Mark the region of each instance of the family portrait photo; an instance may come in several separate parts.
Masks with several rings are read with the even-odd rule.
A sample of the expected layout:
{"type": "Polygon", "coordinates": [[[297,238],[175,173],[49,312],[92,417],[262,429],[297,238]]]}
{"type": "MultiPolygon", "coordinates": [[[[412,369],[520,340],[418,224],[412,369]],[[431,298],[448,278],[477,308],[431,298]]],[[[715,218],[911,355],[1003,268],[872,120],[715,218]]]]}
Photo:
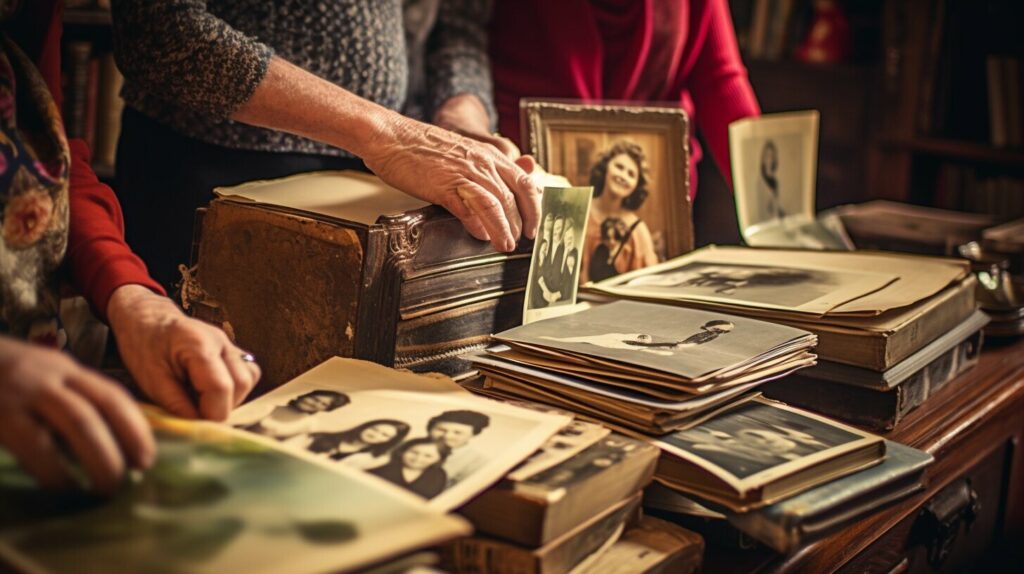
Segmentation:
{"type": "Polygon", "coordinates": [[[559,313],[560,309],[575,304],[579,282],[581,252],[584,248],[584,232],[591,203],[592,187],[575,187],[565,188],[547,187],[542,195],[541,216],[541,225],[534,244],[524,306],[524,322],[529,322],[559,313]]]}
{"type": "Polygon", "coordinates": [[[399,372],[364,361],[336,358],[326,362],[272,392],[236,410],[227,422],[236,428],[268,438],[292,451],[298,451],[324,465],[357,469],[425,499],[438,508],[449,509],[463,503],[528,457],[571,421],[570,417],[520,408],[472,396],[453,382],[399,372]]]}
{"type": "Polygon", "coordinates": [[[523,106],[528,119],[530,148],[548,172],[565,176],[573,185],[592,186],[594,190],[581,257],[580,283],[596,281],[658,263],[692,248],[688,170],[687,119],[683,110],[677,108],[589,105],[560,102],[524,101],[523,106]]]}
{"type": "Polygon", "coordinates": [[[828,450],[858,443],[867,436],[853,429],[769,404],[751,401],[696,426],[661,437],[660,441],[680,451],[692,454],[742,480],[795,461],[801,461],[828,450]]]}

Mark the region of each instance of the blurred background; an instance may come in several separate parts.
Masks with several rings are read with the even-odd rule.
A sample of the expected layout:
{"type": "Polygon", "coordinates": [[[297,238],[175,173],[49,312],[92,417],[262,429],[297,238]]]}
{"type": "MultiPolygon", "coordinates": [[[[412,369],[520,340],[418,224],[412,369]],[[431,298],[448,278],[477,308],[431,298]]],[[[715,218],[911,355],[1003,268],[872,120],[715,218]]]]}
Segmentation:
{"type": "MultiPolygon", "coordinates": [[[[1001,221],[1024,216],[1024,100],[1022,82],[1024,3],[1020,0],[729,0],[735,27],[750,78],[764,113],[818,109],[821,115],[816,209],[879,198],[993,215],[1001,221]]],[[[706,157],[700,166],[698,195],[694,208],[697,245],[740,242],[733,200],[714,162],[706,157]]]]}

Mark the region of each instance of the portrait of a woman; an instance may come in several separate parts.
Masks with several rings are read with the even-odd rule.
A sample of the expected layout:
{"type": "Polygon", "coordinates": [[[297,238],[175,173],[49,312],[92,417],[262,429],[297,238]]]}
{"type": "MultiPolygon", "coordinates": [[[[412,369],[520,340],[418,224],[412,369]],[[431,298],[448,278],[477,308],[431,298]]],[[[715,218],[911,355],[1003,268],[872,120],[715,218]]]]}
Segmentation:
{"type": "Polygon", "coordinates": [[[628,141],[618,141],[601,155],[591,170],[590,182],[594,189],[582,257],[581,282],[602,280],[622,273],[656,264],[658,259],[650,229],[637,213],[650,193],[648,189],[649,177],[645,154],[639,145],[628,141]]]}
{"type": "Polygon", "coordinates": [[[314,453],[323,454],[334,460],[339,461],[356,454],[365,453],[373,457],[381,456],[403,440],[409,431],[409,424],[400,421],[388,419],[378,419],[369,421],[348,430],[337,432],[320,432],[310,434],[307,449],[314,453]]]}
{"type": "Polygon", "coordinates": [[[447,482],[447,475],[442,467],[445,461],[451,453],[451,449],[443,443],[427,438],[417,438],[409,441],[396,448],[392,453],[389,462],[379,467],[366,471],[428,499],[434,498],[445,489],[447,482]]]}

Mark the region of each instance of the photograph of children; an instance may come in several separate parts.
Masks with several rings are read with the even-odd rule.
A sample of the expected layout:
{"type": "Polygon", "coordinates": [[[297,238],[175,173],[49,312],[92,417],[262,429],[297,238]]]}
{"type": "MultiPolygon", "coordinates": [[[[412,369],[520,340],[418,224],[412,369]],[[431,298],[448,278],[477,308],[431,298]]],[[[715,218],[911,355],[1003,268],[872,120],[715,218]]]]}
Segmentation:
{"type": "Polygon", "coordinates": [[[731,159],[739,223],[744,235],[760,226],[775,225],[788,218],[806,221],[814,218],[815,183],[817,155],[818,123],[818,111],[809,111],[766,115],[734,122],[729,128],[731,159]]]}
{"type": "Polygon", "coordinates": [[[524,323],[559,314],[576,303],[578,280],[587,214],[590,207],[592,189],[587,187],[557,188],[547,187],[542,197],[540,230],[535,241],[524,306],[524,323]]]}
{"type": "Polygon", "coordinates": [[[590,185],[594,190],[581,257],[580,284],[600,280],[657,263],[693,249],[692,221],[688,182],[687,118],[679,108],[574,104],[570,102],[549,102],[533,100],[523,103],[529,119],[531,150],[548,172],[564,175],[574,186],[590,185]]]}
{"type": "Polygon", "coordinates": [[[210,423],[151,417],[157,440],[157,458],[152,468],[134,478],[111,499],[99,499],[81,492],[57,494],[39,489],[0,456],[0,499],[4,500],[0,521],[0,555],[34,567],[23,570],[93,574],[113,572],[274,572],[315,573],[352,570],[469,532],[465,522],[438,514],[413,496],[356,471],[331,470],[289,454],[275,441],[210,423]]]}
{"type": "Polygon", "coordinates": [[[745,479],[791,462],[805,459],[819,453],[863,440],[865,436],[851,428],[838,426],[821,419],[806,416],[795,411],[760,402],[748,402],[695,427],[660,437],[659,441],[675,449],[689,453],[725,471],[738,479],[745,479]]]}
{"type": "Polygon", "coordinates": [[[272,405],[283,404],[312,390],[334,390],[349,396],[349,403],[343,408],[318,415],[316,431],[292,437],[278,444],[329,467],[358,469],[430,501],[431,506],[445,511],[459,506],[496,481],[528,457],[571,420],[566,416],[532,411],[472,395],[449,379],[398,371],[365,361],[333,358],[270,393],[234,411],[228,422],[242,429],[272,405]]]}

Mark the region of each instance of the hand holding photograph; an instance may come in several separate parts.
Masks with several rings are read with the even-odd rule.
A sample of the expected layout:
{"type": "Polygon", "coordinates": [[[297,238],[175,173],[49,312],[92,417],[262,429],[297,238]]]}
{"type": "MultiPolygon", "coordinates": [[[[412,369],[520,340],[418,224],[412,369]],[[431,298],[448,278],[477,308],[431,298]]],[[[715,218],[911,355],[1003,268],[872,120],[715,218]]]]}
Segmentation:
{"type": "Polygon", "coordinates": [[[502,477],[529,456],[571,421],[571,417],[529,410],[473,396],[450,380],[398,371],[363,361],[334,357],[275,390],[237,409],[227,421],[238,429],[258,432],[269,418],[280,417],[281,405],[303,405],[286,415],[290,430],[299,426],[292,418],[313,419],[300,434],[289,434],[286,440],[274,443],[329,468],[358,469],[428,500],[430,507],[446,511],[459,506],[502,477]],[[346,396],[343,405],[329,410],[323,406],[340,403],[327,397],[346,396]]]}
{"type": "Polygon", "coordinates": [[[548,101],[524,99],[521,106],[529,149],[547,171],[565,176],[575,186],[591,185],[594,189],[581,256],[580,283],[599,280],[658,263],[692,249],[693,239],[689,178],[688,119],[680,107],[657,107],[587,104],[570,101],[548,101]]]}
{"type": "Polygon", "coordinates": [[[461,519],[440,515],[417,498],[351,469],[328,469],[287,453],[278,442],[209,422],[197,422],[149,414],[158,441],[157,460],[151,469],[135,478],[110,501],[79,493],[57,495],[40,490],[0,451],[0,556],[23,571],[104,574],[114,571],[184,573],[262,572],[301,573],[347,572],[386,561],[470,532],[470,526],[461,519]]]}

